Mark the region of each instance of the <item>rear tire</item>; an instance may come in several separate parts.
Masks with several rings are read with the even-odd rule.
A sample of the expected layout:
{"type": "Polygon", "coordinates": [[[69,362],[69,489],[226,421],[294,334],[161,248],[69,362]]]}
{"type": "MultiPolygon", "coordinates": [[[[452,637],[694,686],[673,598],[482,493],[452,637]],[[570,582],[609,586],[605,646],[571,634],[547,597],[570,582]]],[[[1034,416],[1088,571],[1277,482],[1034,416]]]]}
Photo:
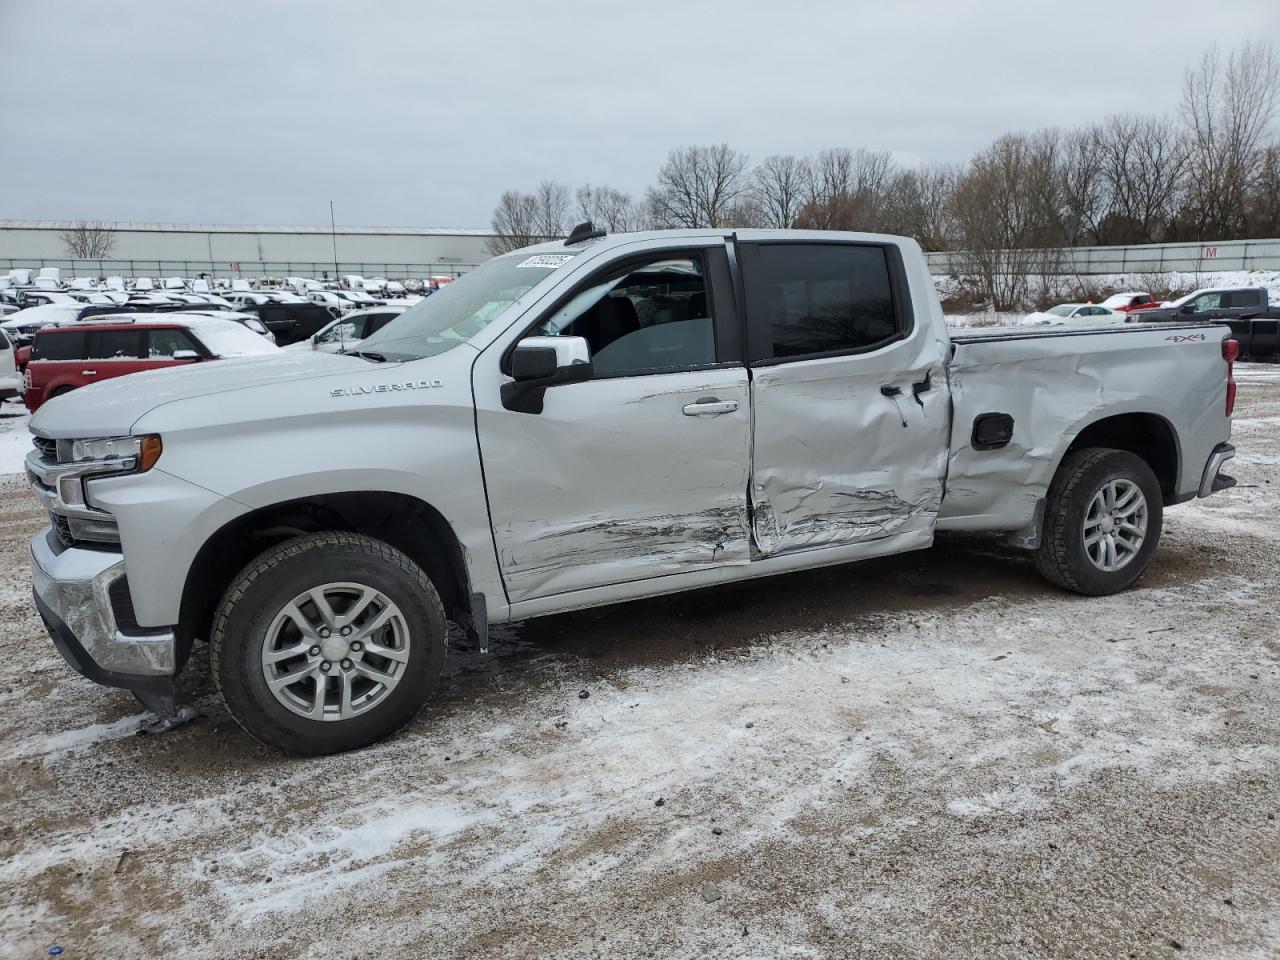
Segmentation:
{"type": "Polygon", "coordinates": [[[447,626],[441,598],[426,574],[407,556],[383,542],[360,535],[334,532],[304,536],[280,544],[254,559],[226,591],[214,618],[211,640],[211,671],[232,716],[252,736],[271,747],[297,754],[329,754],[363,747],[396,732],[418,713],[438,684],[447,649],[447,626]]]}
{"type": "Polygon", "coordinates": [[[1106,448],[1084,448],[1068,455],[1049,488],[1041,542],[1034,559],[1038,570],[1049,582],[1066,590],[1091,596],[1110,595],[1129,587],[1143,573],[1159,541],[1162,528],[1162,494],[1158,480],[1148,463],[1130,452],[1106,448]]]}

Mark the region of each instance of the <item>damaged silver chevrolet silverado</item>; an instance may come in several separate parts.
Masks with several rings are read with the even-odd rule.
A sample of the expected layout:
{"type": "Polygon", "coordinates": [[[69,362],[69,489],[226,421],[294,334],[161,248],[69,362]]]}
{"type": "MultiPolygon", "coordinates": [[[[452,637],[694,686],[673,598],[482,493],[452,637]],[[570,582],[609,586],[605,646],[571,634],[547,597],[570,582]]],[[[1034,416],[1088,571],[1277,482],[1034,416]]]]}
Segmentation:
{"type": "Polygon", "coordinates": [[[1040,571],[1057,587],[1097,596],[1126,588],[1142,573],[1158,543],[1163,508],[1232,485],[1219,469],[1230,456],[1233,344],[1223,326],[1138,326],[949,336],[923,255],[912,240],[863,234],[700,230],[605,236],[584,225],[568,239],[497,257],[414,307],[345,356],[310,352],[231,361],[111,380],[49,402],[33,419],[28,474],[53,523],[31,542],[34,599],[60,652],[88,678],[129,689],[161,715],[174,713],[174,682],[198,638],[208,639],[213,673],[231,712],[251,735],[284,750],[322,754],[365,745],[403,726],[429,697],[444,664],[449,620],[483,646],[488,624],[924,548],[939,530],[995,530],[1034,554],[1040,571]]]}

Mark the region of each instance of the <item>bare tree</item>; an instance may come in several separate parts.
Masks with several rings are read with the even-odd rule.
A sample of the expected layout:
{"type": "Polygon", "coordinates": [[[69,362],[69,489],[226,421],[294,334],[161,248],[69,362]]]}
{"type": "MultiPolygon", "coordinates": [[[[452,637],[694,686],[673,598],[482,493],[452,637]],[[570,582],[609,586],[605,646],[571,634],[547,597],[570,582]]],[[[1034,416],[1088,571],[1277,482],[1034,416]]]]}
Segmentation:
{"type": "Polygon", "coordinates": [[[532,195],[514,191],[505,191],[501,196],[493,212],[490,223],[494,236],[488,242],[489,251],[496,256],[534,243],[538,239],[536,227],[538,216],[536,199],[532,195]]]}
{"type": "Polygon", "coordinates": [[[534,243],[565,236],[569,210],[569,195],[566,186],[552,181],[543,181],[533,193],[523,193],[519,191],[507,191],[503,193],[491,217],[491,228],[495,236],[488,241],[490,252],[496,256],[534,243]]]}
{"type": "Polygon", "coordinates": [[[1280,236],[1280,144],[1273,144],[1264,151],[1259,177],[1248,210],[1248,237],[1271,237],[1280,236]]]}
{"type": "Polygon", "coordinates": [[[695,228],[728,226],[742,211],[741,203],[749,185],[745,174],[748,160],[746,155],[733,150],[725,144],[710,146],[688,146],[671,151],[659,173],[657,184],[648,190],[646,200],[650,217],[655,225],[664,228],[695,228]]]}
{"type": "Polygon", "coordinates": [[[1103,157],[1100,147],[1102,135],[1098,127],[1091,125],[1067,133],[1063,138],[1061,155],[1058,162],[1062,209],[1063,229],[1068,242],[1087,244],[1098,241],[1098,225],[1105,213],[1106,187],[1103,171],[1103,157]]]}
{"type": "Polygon", "coordinates": [[[954,168],[946,165],[925,165],[913,170],[902,170],[893,175],[885,191],[885,199],[880,227],[888,232],[914,237],[928,252],[948,249],[954,232],[951,200],[958,174],[954,168]]]}
{"type": "Polygon", "coordinates": [[[1216,47],[1209,49],[1198,65],[1185,71],[1181,112],[1190,136],[1190,157],[1187,174],[1187,211],[1199,239],[1241,235],[1247,228],[1247,201],[1262,173],[1267,132],[1280,104],[1280,61],[1272,45],[1257,40],[1235,48],[1224,61],[1216,47]]]}
{"type": "Polygon", "coordinates": [[[1054,177],[1052,165],[1056,138],[1042,133],[1038,135],[1013,134],[1002,137],[975,157],[955,188],[952,204],[960,247],[961,272],[972,277],[995,310],[1016,309],[1026,300],[1029,274],[1043,272],[1043,257],[1037,249],[1056,226],[1044,220],[1054,177]]]}
{"type": "Polygon", "coordinates": [[[109,256],[114,246],[115,240],[114,232],[101,221],[80,220],[71,224],[60,233],[60,239],[72,258],[79,259],[103,259],[109,256]]]}
{"type": "Polygon", "coordinates": [[[756,208],[757,218],[761,226],[772,228],[792,228],[809,188],[810,172],[808,161],[791,155],[774,155],[765,159],[753,172],[752,196],[756,208]]]}
{"type": "Polygon", "coordinates": [[[536,214],[535,226],[540,239],[552,239],[566,236],[569,228],[570,197],[568,188],[562,184],[554,181],[543,180],[534,193],[536,214]]]}
{"type": "Polygon", "coordinates": [[[1156,242],[1165,238],[1183,180],[1188,158],[1187,138],[1167,118],[1127,114],[1110,117],[1097,132],[1096,148],[1101,165],[1105,211],[1096,226],[1097,241],[1103,244],[1156,242]]]}
{"type": "Polygon", "coordinates": [[[821,151],[809,165],[811,173],[805,203],[795,225],[813,229],[874,230],[880,227],[885,203],[887,186],[893,171],[892,157],[888,152],[835,148],[821,151]]]}
{"type": "Polygon", "coordinates": [[[594,187],[588,184],[576,190],[577,215],[581,220],[589,221],[611,233],[634,231],[643,228],[643,213],[628,193],[608,186],[594,187]]]}

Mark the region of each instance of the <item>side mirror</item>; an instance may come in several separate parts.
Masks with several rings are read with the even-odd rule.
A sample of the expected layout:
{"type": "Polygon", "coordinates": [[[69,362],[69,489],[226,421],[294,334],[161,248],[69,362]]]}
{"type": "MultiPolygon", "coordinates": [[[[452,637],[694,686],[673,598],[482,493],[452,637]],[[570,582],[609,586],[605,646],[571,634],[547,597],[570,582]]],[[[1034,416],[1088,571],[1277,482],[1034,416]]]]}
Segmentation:
{"type": "Polygon", "coordinates": [[[198,361],[201,359],[199,354],[195,350],[176,350],[172,356],[175,361],[198,361]]]}
{"type": "Polygon", "coordinates": [[[1187,315],[1196,313],[1195,303],[1188,303],[1183,305],[1180,312],[1187,315]]]}
{"type": "Polygon", "coordinates": [[[514,379],[501,387],[501,397],[504,408],[517,412],[540,414],[543,409],[543,398],[547,387],[590,380],[592,373],[589,344],[583,337],[528,337],[518,343],[511,355],[510,374],[514,379]]]}

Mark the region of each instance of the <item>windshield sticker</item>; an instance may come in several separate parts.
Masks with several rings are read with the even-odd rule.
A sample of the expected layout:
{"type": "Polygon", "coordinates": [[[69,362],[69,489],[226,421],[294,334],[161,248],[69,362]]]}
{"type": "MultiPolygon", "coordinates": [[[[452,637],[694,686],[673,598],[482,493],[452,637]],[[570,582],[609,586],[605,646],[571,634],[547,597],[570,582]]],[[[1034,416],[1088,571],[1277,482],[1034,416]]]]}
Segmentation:
{"type": "Polygon", "coordinates": [[[557,268],[573,258],[574,254],[568,254],[564,255],[538,255],[532,256],[517,264],[517,268],[557,268]]]}

